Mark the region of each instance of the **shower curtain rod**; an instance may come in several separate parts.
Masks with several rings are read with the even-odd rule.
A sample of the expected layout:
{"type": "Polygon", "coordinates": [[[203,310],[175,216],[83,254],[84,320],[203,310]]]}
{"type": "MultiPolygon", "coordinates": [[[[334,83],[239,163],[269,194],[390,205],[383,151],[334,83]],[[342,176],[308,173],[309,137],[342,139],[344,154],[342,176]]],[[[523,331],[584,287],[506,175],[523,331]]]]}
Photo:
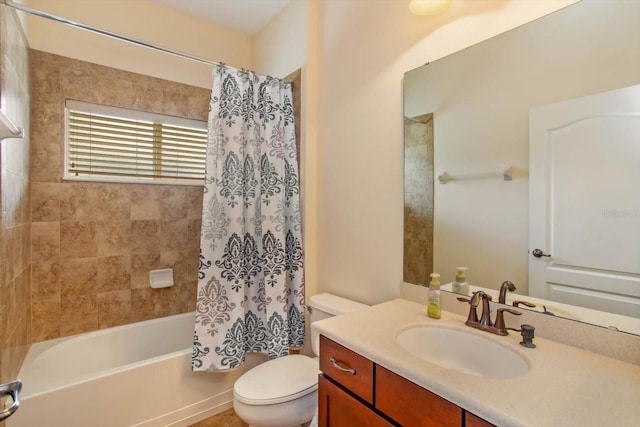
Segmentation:
{"type": "Polygon", "coordinates": [[[11,0],[0,0],[0,3],[12,8],[26,13],[55,21],[77,28],[133,44],[193,61],[208,65],[215,66],[223,65],[222,63],[211,61],[167,48],[119,34],[74,21],[17,3],[11,0]]]}

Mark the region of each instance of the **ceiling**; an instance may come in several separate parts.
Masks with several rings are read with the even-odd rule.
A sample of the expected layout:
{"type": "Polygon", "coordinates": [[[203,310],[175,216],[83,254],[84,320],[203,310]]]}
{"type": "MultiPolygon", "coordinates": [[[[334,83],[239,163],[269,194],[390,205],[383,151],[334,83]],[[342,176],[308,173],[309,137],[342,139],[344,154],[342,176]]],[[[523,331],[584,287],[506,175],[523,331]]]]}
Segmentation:
{"type": "Polygon", "coordinates": [[[154,1],[180,11],[251,36],[256,34],[291,0],[152,0],[154,1]]]}

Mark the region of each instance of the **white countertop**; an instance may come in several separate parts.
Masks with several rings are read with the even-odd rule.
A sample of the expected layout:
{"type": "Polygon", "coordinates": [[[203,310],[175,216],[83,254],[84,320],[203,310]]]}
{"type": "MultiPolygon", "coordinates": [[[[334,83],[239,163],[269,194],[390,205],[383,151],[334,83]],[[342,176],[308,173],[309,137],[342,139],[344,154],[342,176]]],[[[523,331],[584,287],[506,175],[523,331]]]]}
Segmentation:
{"type": "Polygon", "coordinates": [[[444,311],[440,320],[428,318],[424,305],[401,299],[396,299],[361,311],[342,315],[316,322],[311,326],[314,330],[366,357],[376,363],[433,392],[478,416],[499,426],[587,426],[636,427],[640,425],[640,366],[619,361],[538,337],[533,340],[538,348],[530,349],[519,346],[521,336],[513,331],[505,338],[465,326],[463,317],[444,311]],[[430,324],[457,327],[503,344],[522,355],[529,363],[529,371],[522,376],[505,379],[479,377],[439,367],[407,352],[396,343],[396,337],[399,332],[410,327],[430,324]]]}

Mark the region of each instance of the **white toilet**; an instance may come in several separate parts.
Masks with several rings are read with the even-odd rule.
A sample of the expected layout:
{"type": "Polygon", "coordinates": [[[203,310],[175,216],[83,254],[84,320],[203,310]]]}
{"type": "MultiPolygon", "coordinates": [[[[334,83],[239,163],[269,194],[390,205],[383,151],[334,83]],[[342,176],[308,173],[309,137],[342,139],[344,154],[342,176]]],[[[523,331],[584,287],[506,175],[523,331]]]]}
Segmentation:
{"type": "MultiPolygon", "coordinates": [[[[291,427],[298,426],[311,420],[316,412],[319,365],[318,359],[302,355],[289,355],[260,364],[245,373],[234,383],[234,409],[237,415],[253,427],[291,427]]],[[[330,294],[322,293],[311,297],[309,302],[311,323],[340,314],[360,310],[367,307],[366,305],[330,294]]],[[[313,353],[318,356],[319,348],[319,335],[312,333],[311,340],[313,353]]]]}

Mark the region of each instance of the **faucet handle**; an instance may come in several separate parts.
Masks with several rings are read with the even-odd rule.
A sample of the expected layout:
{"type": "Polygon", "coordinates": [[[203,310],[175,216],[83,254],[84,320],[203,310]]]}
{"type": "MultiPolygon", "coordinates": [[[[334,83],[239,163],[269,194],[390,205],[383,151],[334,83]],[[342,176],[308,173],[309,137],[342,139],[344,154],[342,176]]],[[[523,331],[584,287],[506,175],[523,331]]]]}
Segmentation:
{"type": "Polygon", "coordinates": [[[516,307],[520,307],[518,306],[521,304],[527,307],[532,308],[536,307],[536,305],[535,304],[524,301],[516,300],[518,301],[513,301],[512,305],[516,307]]]}
{"type": "Polygon", "coordinates": [[[522,313],[518,311],[512,309],[506,308],[501,308],[497,310],[496,319],[494,326],[498,335],[507,335],[508,333],[505,325],[504,318],[504,313],[505,311],[511,314],[516,315],[521,315],[522,313]]]}
{"type": "Polygon", "coordinates": [[[476,306],[473,305],[472,300],[472,299],[461,297],[457,297],[457,300],[461,302],[465,302],[470,304],[469,312],[468,317],[466,322],[467,326],[470,323],[477,323],[478,321],[477,315],[476,306]]]}

